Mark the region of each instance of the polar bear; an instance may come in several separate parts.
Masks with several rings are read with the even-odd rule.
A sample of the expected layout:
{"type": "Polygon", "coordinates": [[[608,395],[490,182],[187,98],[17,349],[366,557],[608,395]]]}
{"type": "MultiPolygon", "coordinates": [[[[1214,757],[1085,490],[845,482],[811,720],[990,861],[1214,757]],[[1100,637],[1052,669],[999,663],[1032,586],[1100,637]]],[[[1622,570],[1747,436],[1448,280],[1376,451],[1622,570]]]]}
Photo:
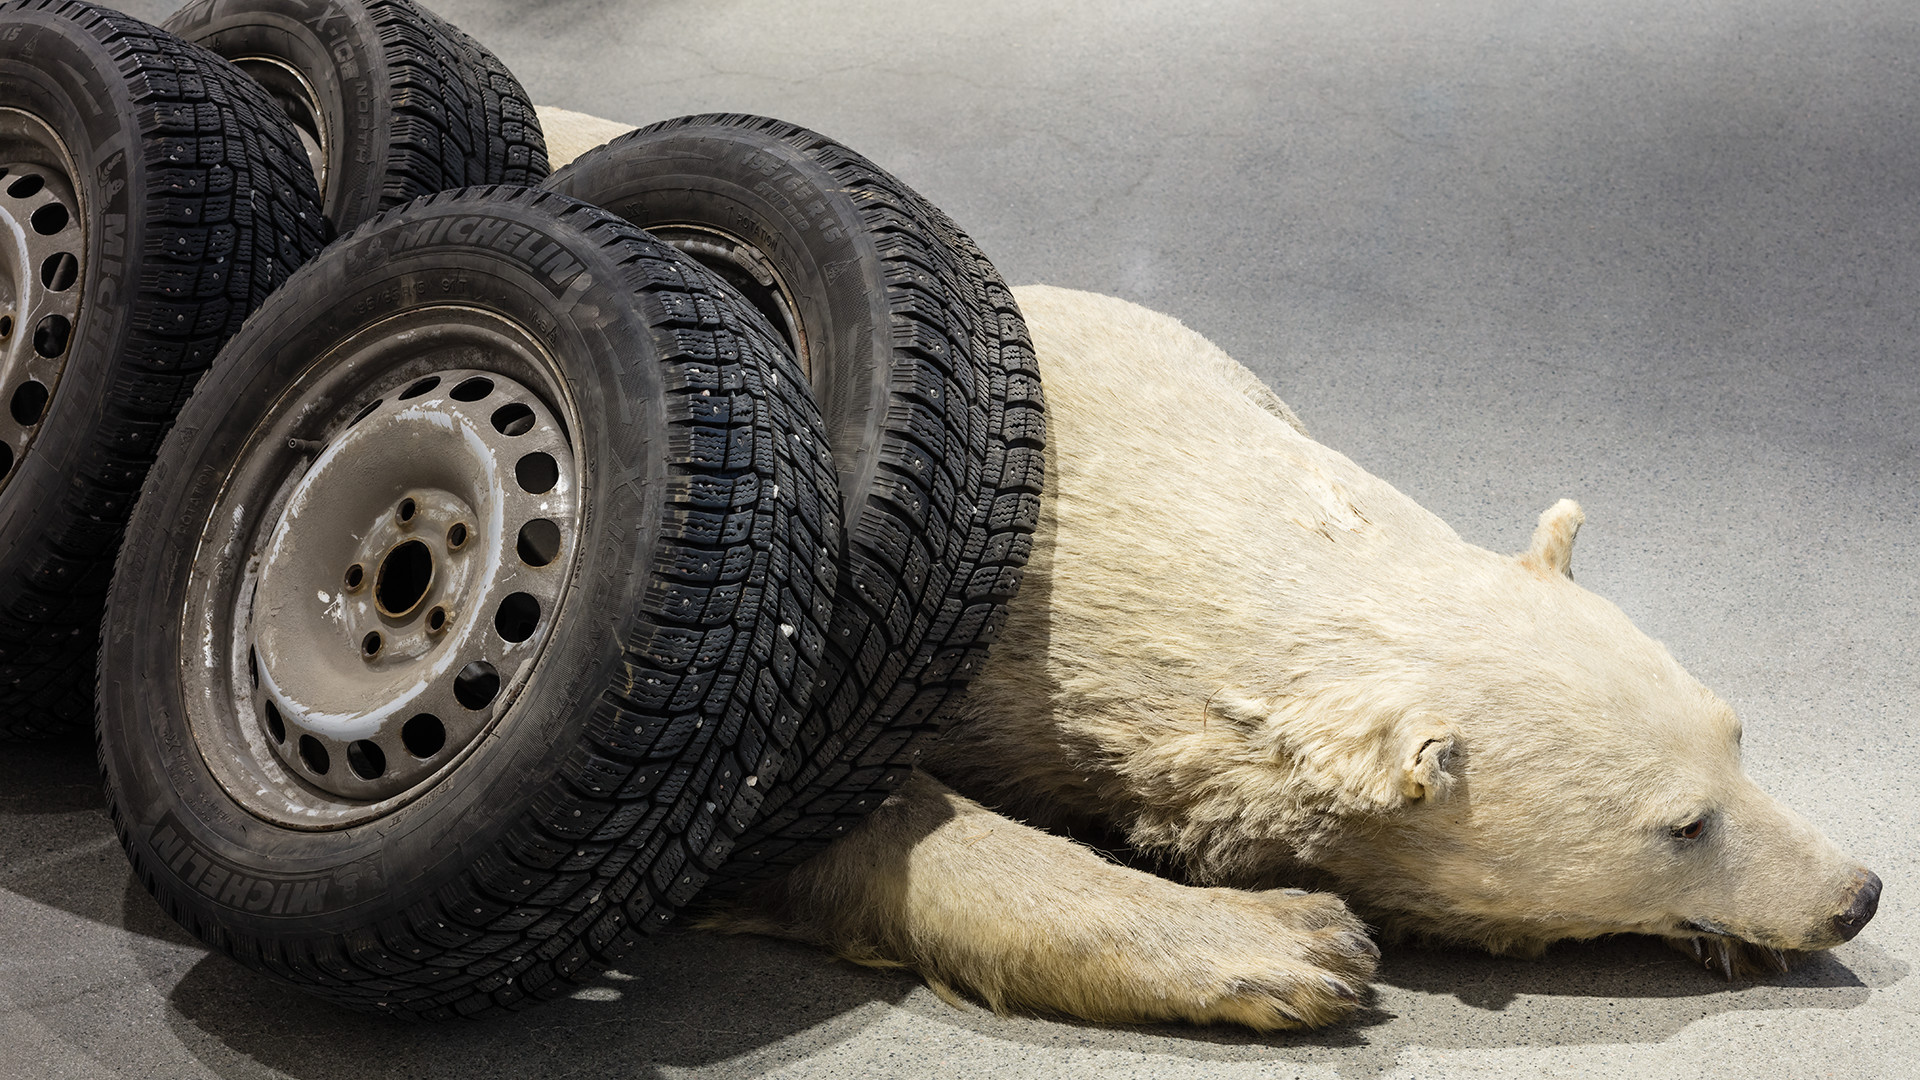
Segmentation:
{"type": "Polygon", "coordinates": [[[1475,547],[1391,486],[1309,438],[1290,409],[1246,369],[1176,320],[1111,297],[1037,286],[1014,291],[1032,332],[1049,402],[1048,488],[1032,558],[1005,631],[947,734],[914,777],[852,834],[710,920],[711,925],[817,943],[860,963],[913,967],[941,994],[1100,1021],[1236,1022],[1260,1029],[1324,1025],[1354,1008],[1379,956],[1367,924],[1393,935],[1475,943],[1500,952],[1537,952],[1552,941],[1626,932],[1663,936],[1729,975],[1846,941],[1874,914],[1881,882],[1742,773],[1739,719],[1611,604],[1573,582],[1570,555],[1582,512],[1568,500],[1543,512],[1529,550],[1512,557],[1475,547]],[[1113,835],[1178,881],[1111,862],[1063,835],[1113,835]]]}

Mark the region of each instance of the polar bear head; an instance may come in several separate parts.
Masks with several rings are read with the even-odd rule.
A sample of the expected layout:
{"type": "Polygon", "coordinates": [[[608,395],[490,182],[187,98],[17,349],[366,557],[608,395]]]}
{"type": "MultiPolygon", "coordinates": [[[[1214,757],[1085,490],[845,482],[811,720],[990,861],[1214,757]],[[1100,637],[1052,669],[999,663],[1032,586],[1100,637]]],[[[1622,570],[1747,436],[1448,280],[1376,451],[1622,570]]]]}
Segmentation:
{"type": "Polygon", "coordinates": [[[1497,951],[1534,952],[1553,940],[1634,931],[1673,939],[1731,975],[1740,967],[1784,967],[1786,953],[1827,948],[1851,938],[1875,912],[1881,883],[1807,822],[1759,788],[1741,768],[1742,726],[1735,713],[1610,603],[1571,580],[1571,548],[1583,515],[1565,499],[1542,515],[1530,550],[1511,558],[1460,545],[1477,556],[1446,560],[1420,579],[1380,593],[1366,651],[1323,658],[1283,706],[1267,710],[1260,727],[1278,736],[1275,760],[1323,779],[1329,822],[1300,851],[1361,909],[1394,932],[1479,943],[1497,951]]]}

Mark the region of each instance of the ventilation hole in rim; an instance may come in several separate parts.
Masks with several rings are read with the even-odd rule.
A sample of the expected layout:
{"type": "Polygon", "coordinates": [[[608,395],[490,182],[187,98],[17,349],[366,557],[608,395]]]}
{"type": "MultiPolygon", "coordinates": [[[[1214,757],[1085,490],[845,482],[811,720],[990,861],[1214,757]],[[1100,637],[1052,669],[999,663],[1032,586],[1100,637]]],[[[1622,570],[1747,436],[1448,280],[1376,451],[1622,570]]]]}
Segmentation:
{"type": "Polygon", "coordinates": [[[62,355],[66,349],[71,335],[72,323],[65,317],[58,314],[50,314],[43,318],[36,328],[34,342],[35,351],[44,358],[53,358],[62,355]]]}
{"type": "Polygon", "coordinates": [[[50,394],[45,385],[36,380],[29,379],[17,388],[10,401],[10,411],[13,418],[23,426],[33,426],[41,420],[50,394]]]}
{"type": "Polygon", "coordinates": [[[0,316],[0,340],[4,340],[11,336],[14,322],[12,315],[0,316]]]}
{"type": "Polygon", "coordinates": [[[5,443],[0,443],[0,478],[10,473],[15,460],[15,456],[11,446],[5,443]]]}
{"type": "Polygon", "coordinates": [[[511,403],[500,408],[492,414],[491,421],[496,430],[507,436],[519,436],[532,429],[536,419],[534,412],[529,406],[523,403],[511,403]]]}
{"type": "Polygon", "coordinates": [[[259,663],[256,649],[249,647],[249,669],[251,684],[254,689],[258,688],[260,677],[259,663]]]}
{"type": "Polygon", "coordinates": [[[311,735],[302,735],[298,742],[299,755],[310,771],[317,775],[325,775],[330,767],[330,757],[325,747],[311,735]]]}
{"type": "Polygon", "coordinates": [[[34,230],[43,236],[52,236],[64,230],[71,219],[71,215],[65,206],[57,202],[51,202],[34,211],[29,220],[34,230]]]}
{"type": "MultiPolygon", "coordinates": [[[[286,736],[286,731],[283,719],[279,711],[272,701],[267,701],[264,705],[264,715],[266,728],[276,744],[284,743],[286,736]]],[[[321,751],[324,759],[324,750],[321,751]]]]}
{"type": "Polygon", "coordinates": [[[355,775],[364,780],[375,780],[386,772],[386,761],[384,753],[378,745],[368,740],[357,740],[349,745],[346,757],[350,768],[355,775]]]}
{"type": "Polygon", "coordinates": [[[552,489],[558,481],[558,464],[552,456],[544,452],[535,452],[521,457],[515,467],[516,479],[523,490],[531,494],[542,494],[552,489]]]}
{"type": "Polygon", "coordinates": [[[15,198],[27,198],[39,192],[44,187],[44,179],[36,174],[26,174],[13,181],[7,190],[7,194],[15,198]]]}
{"type": "Polygon", "coordinates": [[[349,422],[347,427],[351,428],[369,416],[383,404],[383,399],[377,399],[362,408],[349,422]]]}
{"type": "Polygon", "coordinates": [[[504,598],[498,607],[494,621],[496,630],[504,640],[515,643],[522,642],[530,638],[538,626],[540,615],[540,606],[536,598],[526,592],[516,592],[504,598]]]}
{"type": "Polygon", "coordinates": [[[441,380],[439,376],[429,376],[415,382],[398,396],[398,400],[407,400],[424,395],[432,390],[440,384],[441,380]]]}
{"type": "Polygon", "coordinates": [[[471,710],[479,710],[491,703],[497,695],[500,685],[500,679],[495,667],[484,661],[473,661],[464,666],[456,677],[454,687],[454,695],[461,705],[471,710]]]}
{"type": "Polygon", "coordinates": [[[44,260],[41,269],[41,278],[44,287],[51,291],[59,292],[69,289],[78,278],[79,268],[78,260],[73,254],[66,252],[57,252],[44,260]]]}
{"type": "Polygon", "coordinates": [[[517,546],[518,555],[525,564],[532,567],[546,566],[558,555],[562,541],[561,530],[555,522],[542,518],[527,522],[520,530],[517,546]]]}
{"type": "Polygon", "coordinates": [[[411,755],[424,760],[432,757],[444,747],[446,740],[445,728],[439,718],[431,714],[423,713],[414,716],[404,724],[401,733],[402,743],[411,755]]]}
{"type": "Polygon", "coordinates": [[[467,402],[478,401],[492,393],[495,384],[489,379],[478,375],[465,380],[450,390],[450,396],[456,400],[467,402]]]}

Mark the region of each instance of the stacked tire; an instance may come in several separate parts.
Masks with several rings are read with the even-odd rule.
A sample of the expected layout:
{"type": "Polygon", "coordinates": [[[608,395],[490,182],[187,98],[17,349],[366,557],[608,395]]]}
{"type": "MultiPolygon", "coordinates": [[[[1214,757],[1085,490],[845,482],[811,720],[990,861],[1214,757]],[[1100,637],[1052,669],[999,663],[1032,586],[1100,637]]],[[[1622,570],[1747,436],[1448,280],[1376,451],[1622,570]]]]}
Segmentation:
{"type": "Polygon", "coordinates": [[[0,64],[0,213],[40,231],[11,275],[19,332],[0,322],[16,459],[0,476],[0,660],[20,736],[84,716],[97,643],[97,739],[110,810],[137,876],[171,915],[212,947],[345,1006],[410,1017],[476,1015],[567,992],[701,896],[732,896],[818,852],[902,783],[998,635],[1037,526],[1045,424],[1038,372],[1012,295],[977,246],[945,215],[874,163],[814,132],[767,118],[715,114],[664,121],[586,155],[550,178],[533,107],[504,65],[462,32],[406,0],[196,0],[158,29],[81,2],[0,4],[0,40],[30,42],[0,64]],[[86,100],[113,102],[119,143],[82,133],[86,100]],[[60,350],[41,327],[71,324],[60,350]]]}

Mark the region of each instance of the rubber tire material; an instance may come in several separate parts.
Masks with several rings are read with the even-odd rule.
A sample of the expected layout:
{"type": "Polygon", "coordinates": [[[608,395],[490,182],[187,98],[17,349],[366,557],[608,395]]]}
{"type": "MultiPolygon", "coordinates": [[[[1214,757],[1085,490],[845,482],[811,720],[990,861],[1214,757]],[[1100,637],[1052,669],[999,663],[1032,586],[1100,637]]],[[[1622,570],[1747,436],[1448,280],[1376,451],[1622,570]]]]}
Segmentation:
{"type": "Polygon", "coordinates": [[[409,0],[198,0],[173,13],[163,27],[226,58],[271,57],[301,72],[317,97],[333,134],[324,211],[337,230],[345,232],[382,210],[405,204],[422,195],[471,185],[540,183],[549,173],[543,137],[528,94],[503,63],[468,34],[409,0]]]}
{"type": "Polygon", "coordinates": [[[0,737],[24,738],[79,733],[91,722],[95,643],[114,557],[139,488],[169,424],[218,350],[254,308],[329,238],[315,186],[296,136],[259,88],[212,55],[138,20],[77,0],[32,0],[0,6],[0,103],[40,115],[67,144],[89,217],[82,304],[67,363],[35,441],[0,494],[0,737]]]}
{"type": "Polygon", "coordinates": [[[1044,404],[1027,331],[1004,281],[968,236],[905,184],[859,154],[811,130],[763,117],[714,113],[665,121],[617,138],[558,171],[545,185],[600,205],[642,227],[696,223],[753,241],[793,289],[845,504],[847,550],[822,682],[801,739],[799,769],[767,795],[768,819],[744,837],[734,859],[709,888],[716,896],[779,874],[851,828],[907,777],[998,635],[1031,548],[1043,478],[1044,404]]]}
{"type": "MultiPolygon", "coordinates": [[[[100,752],[109,810],[138,877],[166,911],[211,947],[348,1007],[427,1019],[484,1013],[560,995],[672,918],[759,815],[767,779],[784,769],[820,657],[835,579],[839,503],[817,411],[770,328],[694,265],[617,218],[549,191],[481,188],[434,196],[376,218],[305,267],[236,338],[168,441],[137,511],[112,590],[101,661],[100,752]],[[409,306],[404,293],[451,281],[453,303],[502,313],[533,332],[572,386],[584,496],[574,583],[522,695],[477,751],[426,795],[368,823],[327,832],[293,830],[248,816],[210,776],[184,717],[179,622],[197,541],[220,486],[203,481],[237,461],[254,422],[331,345],[409,306]],[[303,887],[301,914],[243,910],[242,900],[303,887]],[[487,239],[529,237],[510,253],[450,238],[490,219],[487,239]],[[554,244],[584,269],[566,281],[547,276],[554,244]]],[[[359,405],[342,401],[335,423],[359,405]]]]}

